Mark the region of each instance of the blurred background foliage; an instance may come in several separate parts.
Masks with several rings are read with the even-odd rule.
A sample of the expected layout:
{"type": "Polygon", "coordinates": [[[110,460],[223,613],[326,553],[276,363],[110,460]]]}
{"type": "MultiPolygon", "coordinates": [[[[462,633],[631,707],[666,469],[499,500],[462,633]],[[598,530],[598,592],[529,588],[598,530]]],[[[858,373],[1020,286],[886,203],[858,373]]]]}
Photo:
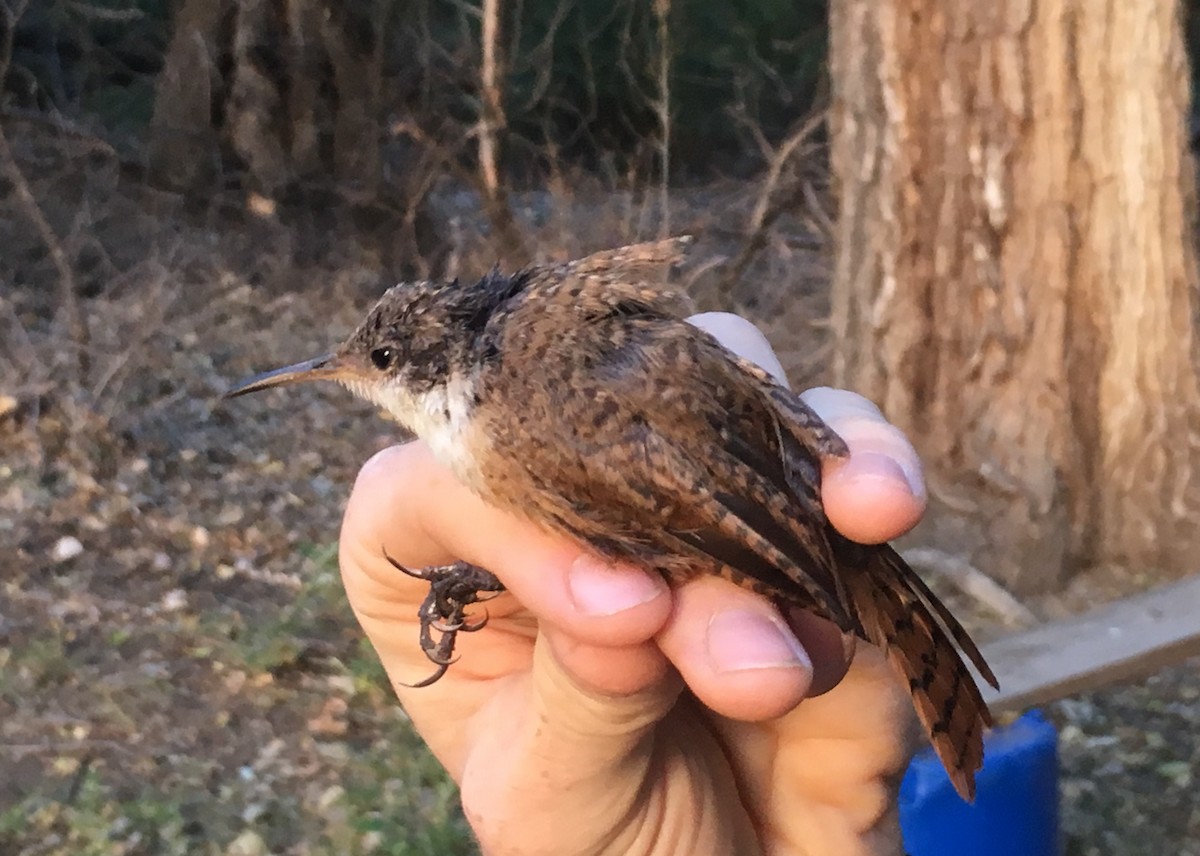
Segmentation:
{"type": "Polygon", "coordinates": [[[128,3],[105,2],[77,3],[66,0],[38,0],[29,4],[15,27],[13,53],[5,88],[8,102],[24,108],[57,111],[72,115],[93,115],[107,129],[133,131],[146,128],[153,107],[154,79],[162,67],[163,56],[169,38],[173,5],[169,0],[138,0],[128,3]]]}
{"type": "MultiPolygon", "coordinates": [[[[510,147],[507,164],[517,176],[538,169],[549,150],[585,166],[627,166],[656,129],[654,71],[660,42],[653,4],[632,0],[525,0],[504,4],[504,104],[513,138],[524,143],[510,147]]],[[[756,134],[774,141],[823,98],[827,3],[812,0],[682,0],[669,7],[674,160],[683,175],[744,174],[762,165],[756,134]]],[[[167,0],[34,0],[17,23],[5,95],[9,106],[90,117],[111,135],[135,135],[146,130],[153,110],[155,76],[161,71],[178,3],[167,0]]],[[[389,87],[383,105],[392,115],[434,122],[450,117],[467,126],[477,118],[478,15],[463,4],[434,0],[350,0],[329,11],[356,28],[364,43],[378,39],[389,87]]],[[[235,14],[235,4],[225,3],[227,15],[235,14]]]]}

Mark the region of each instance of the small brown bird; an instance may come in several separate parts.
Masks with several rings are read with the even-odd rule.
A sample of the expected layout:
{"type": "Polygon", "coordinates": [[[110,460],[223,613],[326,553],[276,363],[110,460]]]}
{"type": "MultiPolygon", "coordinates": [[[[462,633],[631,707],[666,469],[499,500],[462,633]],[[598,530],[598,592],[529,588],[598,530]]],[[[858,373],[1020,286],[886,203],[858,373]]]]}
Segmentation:
{"type": "MultiPolygon", "coordinates": [[[[800,606],[881,647],[910,688],[918,715],[960,795],[972,800],[990,712],[955,647],[955,642],[993,686],[996,679],[967,633],[892,547],[858,545],[841,536],[826,520],[820,497],[821,461],[848,455],[846,445],[797,395],[684,320],[687,300],[650,280],[681,257],[687,238],[622,247],[558,265],[534,266],[510,276],[494,271],[473,285],[428,281],[400,284],[387,291],[356,331],[334,353],[258,376],[233,389],[228,396],[309,380],[332,379],[387,409],[469,487],[487,501],[564,535],[605,557],[658,570],[675,583],[705,573],[719,574],[785,605],[800,606]]],[[[464,617],[464,608],[504,586],[486,569],[460,564],[421,570],[400,569],[430,582],[431,590],[420,610],[422,648],[438,668],[421,686],[439,679],[451,662],[456,632],[478,630],[464,617]]]]}

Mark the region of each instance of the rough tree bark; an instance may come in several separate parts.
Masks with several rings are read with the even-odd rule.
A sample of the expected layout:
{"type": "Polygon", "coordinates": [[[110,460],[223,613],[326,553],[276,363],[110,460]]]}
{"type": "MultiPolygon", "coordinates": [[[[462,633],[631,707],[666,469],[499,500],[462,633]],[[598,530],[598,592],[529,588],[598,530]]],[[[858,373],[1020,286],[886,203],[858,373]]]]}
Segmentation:
{"type": "Polygon", "coordinates": [[[945,3],[938,0],[834,0],[831,13],[834,167],[841,191],[833,315],[840,345],[839,380],[869,396],[914,437],[931,468],[933,538],[949,538],[978,564],[1020,590],[1052,588],[1078,567],[1116,562],[1139,571],[1196,570],[1196,496],[1198,385],[1193,349],[1195,314],[1194,181],[1186,131],[1187,74],[1180,6],[1173,0],[1126,4],[1064,0],[945,3]]]}

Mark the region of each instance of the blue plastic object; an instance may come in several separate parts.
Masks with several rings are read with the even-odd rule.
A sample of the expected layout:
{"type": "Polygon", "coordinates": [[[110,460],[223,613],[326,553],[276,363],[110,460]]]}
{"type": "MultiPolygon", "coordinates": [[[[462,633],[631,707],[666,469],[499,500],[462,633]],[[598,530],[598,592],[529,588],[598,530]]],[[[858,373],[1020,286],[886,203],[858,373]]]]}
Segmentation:
{"type": "Polygon", "coordinates": [[[1058,852],[1058,765],[1056,728],[1037,711],[1031,711],[1010,725],[990,731],[985,741],[985,763],[977,778],[977,794],[974,804],[966,804],[957,795],[942,766],[930,749],[922,752],[914,759],[900,787],[900,817],[907,853],[916,856],[1055,856],[1058,852]]]}

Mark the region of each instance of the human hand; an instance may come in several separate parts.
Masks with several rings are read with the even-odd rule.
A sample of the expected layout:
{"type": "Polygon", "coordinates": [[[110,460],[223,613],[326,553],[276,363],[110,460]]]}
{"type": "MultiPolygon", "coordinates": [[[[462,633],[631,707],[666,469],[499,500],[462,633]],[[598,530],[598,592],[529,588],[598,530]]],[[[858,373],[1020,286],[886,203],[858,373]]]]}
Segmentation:
{"type": "MultiPolygon", "coordinates": [[[[861,643],[848,672],[840,633],[831,624],[801,612],[783,616],[765,600],[720,578],[706,577],[669,590],[659,575],[632,567],[607,565],[570,542],[483,503],[435,462],[423,443],[385,449],[363,467],[347,507],[339,553],[349,600],[420,734],[461,787],[464,810],[485,852],[520,854],[795,854],[848,856],[902,853],[894,801],[899,780],[919,736],[908,695],[876,649],[861,643]],[[428,585],[395,570],[383,553],[414,569],[463,559],[494,571],[510,591],[486,603],[487,629],[458,637],[459,660],[437,684],[418,690],[403,685],[424,678],[431,667],[417,644],[417,611],[428,585]]],[[[866,543],[902,535],[920,518],[924,502],[919,463],[910,445],[868,402],[850,393],[818,388],[804,397],[849,444],[851,459],[825,469],[822,492],[829,519],[847,536],[866,543]]],[[[706,315],[692,319],[736,351],[778,373],[778,365],[760,333],[733,315],[706,315]]]]}

